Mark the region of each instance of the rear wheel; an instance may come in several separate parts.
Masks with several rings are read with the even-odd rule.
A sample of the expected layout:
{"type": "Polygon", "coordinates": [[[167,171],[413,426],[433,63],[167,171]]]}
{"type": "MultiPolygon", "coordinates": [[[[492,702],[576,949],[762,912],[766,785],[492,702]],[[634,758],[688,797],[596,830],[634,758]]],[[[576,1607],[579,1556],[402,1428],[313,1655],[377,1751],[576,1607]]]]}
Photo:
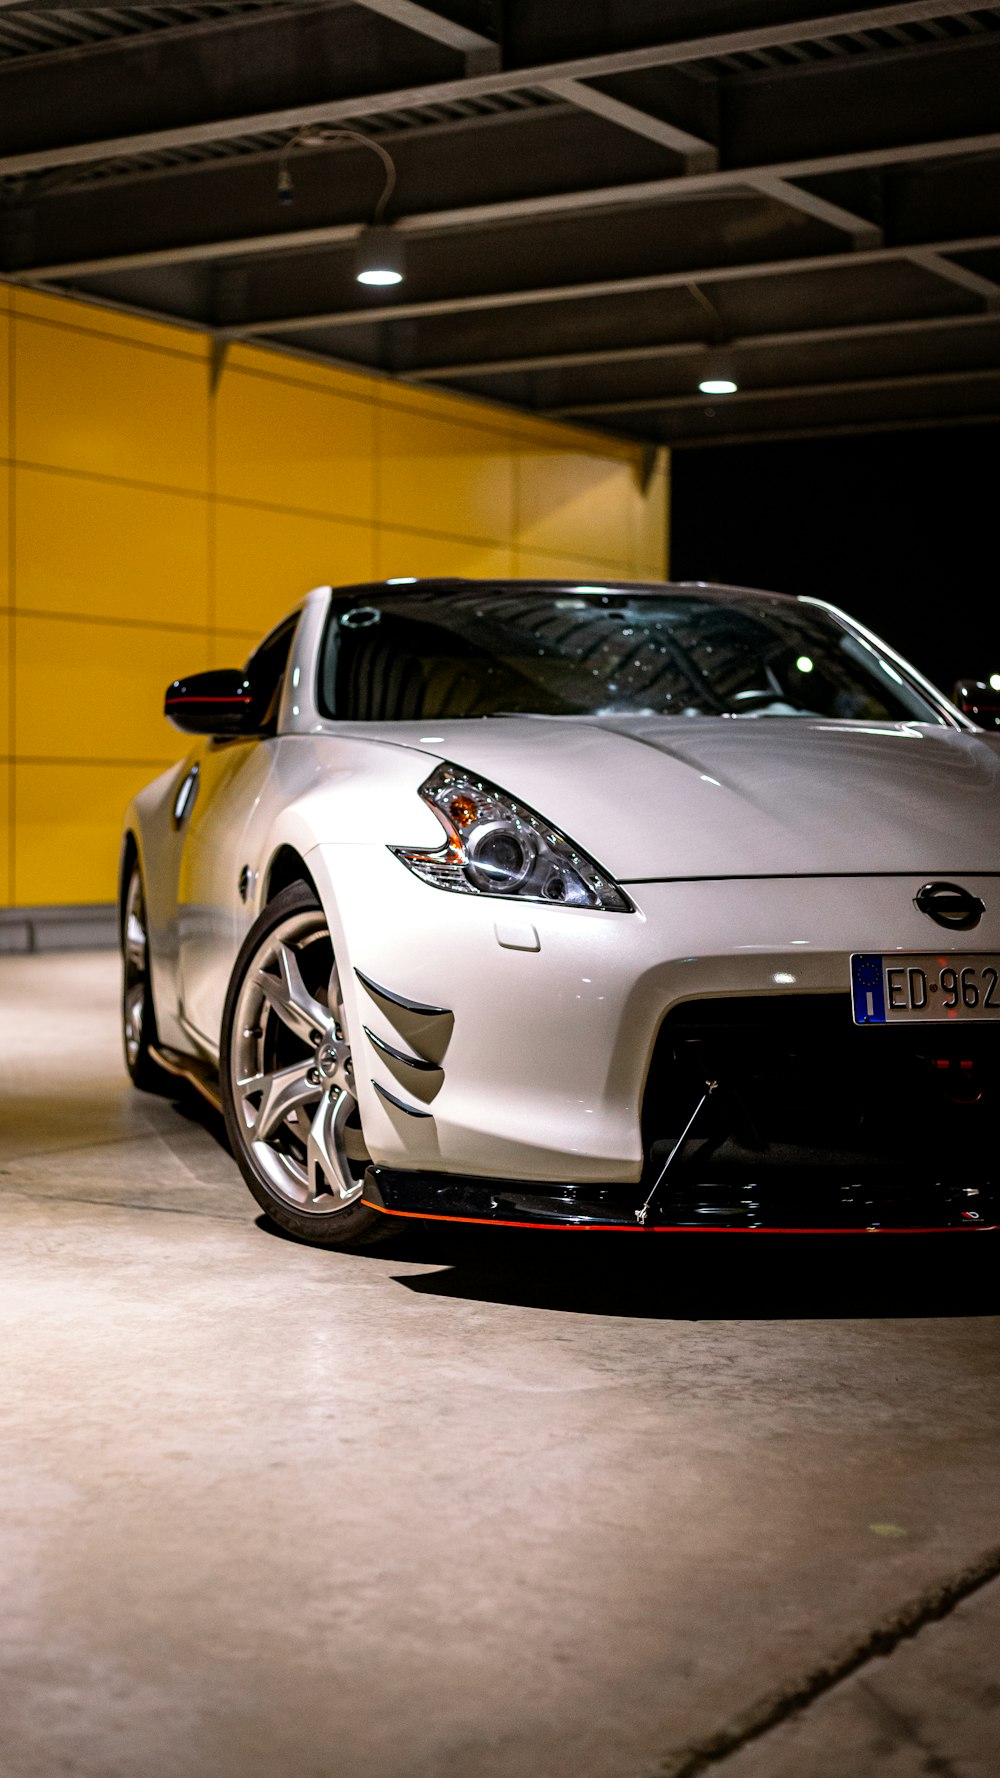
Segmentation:
{"type": "Polygon", "coordinates": [[[176,1092],[177,1082],[152,1058],[151,1049],[158,1041],[149,967],[148,935],[144,888],[139,862],[134,860],[129,878],[123,911],[121,941],[123,973],[122,1004],[123,1044],[127,1069],[133,1084],[142,1090],[164,1094],[176,1092]]]}
{"type": "Polygon", "coordinates": [[[280,893],[264,910],[246,938],[234,969],[224,1010],[220,1075],[227,1129],[238,1164],[253,1196],[273,1221],[302,1240],[328,1247],[371,1247],[389,1238],[393,1231],[387,1219],[360,1201],[368,1156],[357,1105],[350,1042],[345,1019],[339,973],[324,912],[310,886],[299,881],[280,893]]]}

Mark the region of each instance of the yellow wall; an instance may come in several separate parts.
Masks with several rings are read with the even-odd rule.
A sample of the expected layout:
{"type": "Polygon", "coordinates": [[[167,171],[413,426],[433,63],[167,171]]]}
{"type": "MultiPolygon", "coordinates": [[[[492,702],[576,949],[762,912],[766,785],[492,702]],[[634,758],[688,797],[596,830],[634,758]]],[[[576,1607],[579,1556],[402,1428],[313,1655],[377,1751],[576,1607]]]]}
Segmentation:
{"type": "Polygon", "coordinates": [[[0,545],[0,906],[111,901],[122,810],[131,793],[183,752],[183,741],[161,716],[164,686],[180,673],[241,662],[254,642],[313,585],[412,574],[660,578],[666,570],[667,466],[663,452],[645,494],[638,447],[475,403],[252,348],[233,348],[213,396],[207,336],[94,307],[0,286],[0,545]]]}

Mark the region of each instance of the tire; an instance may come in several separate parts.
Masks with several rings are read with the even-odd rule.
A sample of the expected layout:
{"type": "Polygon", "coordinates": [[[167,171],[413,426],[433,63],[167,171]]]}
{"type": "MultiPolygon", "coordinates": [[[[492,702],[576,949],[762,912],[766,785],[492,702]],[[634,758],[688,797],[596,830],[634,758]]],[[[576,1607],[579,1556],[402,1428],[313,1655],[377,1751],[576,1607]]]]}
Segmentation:
{"type": "Polygon", "coordinates": [[[176,1095],[178,1082],[155,1061],[149,1050],[159,1043],[149,968],[148,936],[144,887],[139,861],[134,859],[122,911],[121,940],[122,964],[122,1032],[126,1067],[133,1084],[141,1090],[162,1095],[176,1095]]]}
{"type": "Polygon", "coordinates": [[[335,957],[325,914],[312,888],[300,880],[283,890],[264,909],[247,936],[235,963],[223,1013],[220,1077],[225,1120],[234,1155],[253,1197],[275,1224],[302,1241],[328,1248],[369,1248],[390,1241],[395,1231],[388,1219],[359,1200],[368,1159],[354,1090],[350,1048],[335,957]]]}

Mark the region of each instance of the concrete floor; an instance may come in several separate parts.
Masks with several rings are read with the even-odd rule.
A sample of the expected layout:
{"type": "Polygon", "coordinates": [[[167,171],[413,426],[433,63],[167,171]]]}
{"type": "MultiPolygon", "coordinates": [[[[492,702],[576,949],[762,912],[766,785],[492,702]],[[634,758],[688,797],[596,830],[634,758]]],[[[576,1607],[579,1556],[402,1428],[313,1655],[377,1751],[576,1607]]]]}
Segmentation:
{"type": "Polygon", "coordinates": [[[783,1240],[709,1235],[678,1240],[417,1232],[391,1257],[327,1255],[275,1236],[257,1217],[209,1114],[134,1094],[119,1063],[114,960],[80,956],[0,960],[0,1413],[6,1453],[0,1471],[0,1766],[5,1778],[687,1778],[709,1769],[723,1778],[996,1778],[1000,1757],[1000,1322],[991,1238],[783,1240]]]}

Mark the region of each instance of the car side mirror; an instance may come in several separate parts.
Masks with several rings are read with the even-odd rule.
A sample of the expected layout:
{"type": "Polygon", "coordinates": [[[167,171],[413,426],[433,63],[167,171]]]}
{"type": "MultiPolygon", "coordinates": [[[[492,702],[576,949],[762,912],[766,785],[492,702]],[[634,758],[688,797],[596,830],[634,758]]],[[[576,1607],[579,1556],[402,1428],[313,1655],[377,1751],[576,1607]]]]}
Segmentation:
{"type": "Polygon", "coordinates": [[[1000,729],[1000,675],[994,675],[989,682],[963,679],[956,682],[953,693],[953,701],[968,718],[984,729],[1000,729]]]}
{"type": "Polygon", "coordinates": [[[243,669],[215,669],[176,680],[168,688],[165,695],[164,714],[175,726],[188,733],[219,737],[248,735],[260,732],[261,714],[251,681],[243,669]]]}

